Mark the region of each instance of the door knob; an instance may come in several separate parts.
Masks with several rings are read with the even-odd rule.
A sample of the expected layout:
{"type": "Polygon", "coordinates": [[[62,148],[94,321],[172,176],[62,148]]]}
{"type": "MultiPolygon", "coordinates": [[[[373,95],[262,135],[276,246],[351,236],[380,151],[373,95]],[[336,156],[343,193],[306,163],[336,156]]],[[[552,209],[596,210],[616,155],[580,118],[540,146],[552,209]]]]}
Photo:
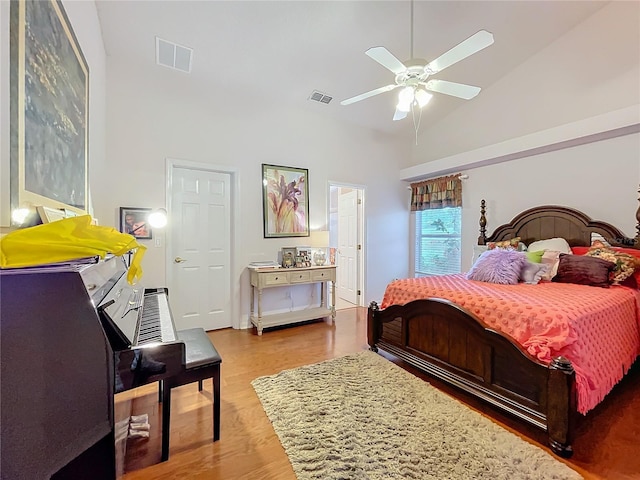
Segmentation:
{"type": "Polygon", "coordinates": [[[180,257],[176,257],[174,260],[174,263],[182,263],[187,261],[187,260],[180,257]]]}

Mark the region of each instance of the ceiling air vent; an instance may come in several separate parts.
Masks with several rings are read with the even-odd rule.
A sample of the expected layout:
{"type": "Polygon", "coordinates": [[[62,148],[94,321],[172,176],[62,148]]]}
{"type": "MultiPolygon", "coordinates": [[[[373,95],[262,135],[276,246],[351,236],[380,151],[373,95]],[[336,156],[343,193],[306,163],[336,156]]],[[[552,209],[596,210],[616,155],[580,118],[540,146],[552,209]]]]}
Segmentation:
{"type": "Polygon", "coordinates": [[[310,95],[308,99],[314,101],[320,102],[321,103],[328,104],[332,99],[332,97],[318,91],[313,91],[311,95],[310,95]]]}
{"type": "Polygon", "coordinates": [[[179,45],[169,41],[156,37],[156,62],[157,64],[187,73],[191,72],[193,49],[179,45]]]}

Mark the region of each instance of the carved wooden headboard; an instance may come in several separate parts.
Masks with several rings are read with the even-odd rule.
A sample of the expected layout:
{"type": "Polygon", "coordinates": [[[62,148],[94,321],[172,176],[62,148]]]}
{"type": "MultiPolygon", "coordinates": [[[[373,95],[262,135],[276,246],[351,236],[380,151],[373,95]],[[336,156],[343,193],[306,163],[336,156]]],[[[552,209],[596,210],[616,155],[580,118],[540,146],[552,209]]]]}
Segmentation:
{"type": "Polygon", "coordinates": [[[600,233],[612,246],[622,246],[640,249],[640,207],[636,213],[637,227],[636,225],[637,234],[635,238],[626,237],[621,230],[605,222],[593,220],[585,214],[573,208],[553,205],[534,207],[519,214],[510,222],[500,226],[490,236],[486,236],[485,200],[481,200],[481,207],[479,245],[484,245],[488,242],[505,240],[516,237],[520,237],[523,243],[528,244],[537,240],[559,237],[566,239],[571,246],[589,246],[591,242],[591,233],[600,233]]]}

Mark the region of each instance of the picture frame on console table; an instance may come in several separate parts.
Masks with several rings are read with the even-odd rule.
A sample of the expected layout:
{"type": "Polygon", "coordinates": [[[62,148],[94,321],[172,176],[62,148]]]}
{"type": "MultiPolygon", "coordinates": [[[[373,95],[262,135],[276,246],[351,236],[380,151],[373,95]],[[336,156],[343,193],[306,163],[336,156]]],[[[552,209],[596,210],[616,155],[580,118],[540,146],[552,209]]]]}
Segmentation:
{"type": "Polygon", "coordinates": [[[296,247],[285,247],[281,248],[282,264],[283,267],[288,268],[295,267],[295,262],[297,250],[296,247]]]}
{"type": "Polygon", "coordinates": [[[308,237],[310,233],[309,226],[309,204],[308,181],[308,169],[291,167],[262,164],[263,202],[263,230],[264,238],[303,237],[308,237]]]}

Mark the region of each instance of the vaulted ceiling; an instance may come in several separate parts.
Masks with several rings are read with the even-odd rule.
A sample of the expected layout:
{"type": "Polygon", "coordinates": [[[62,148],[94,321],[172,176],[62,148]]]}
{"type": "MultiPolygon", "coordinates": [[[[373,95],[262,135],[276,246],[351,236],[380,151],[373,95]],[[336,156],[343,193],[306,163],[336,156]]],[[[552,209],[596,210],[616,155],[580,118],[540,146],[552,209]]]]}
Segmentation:
{"type": "MultiPolygon", "coordinates": [[[[391,1],[98,1],[97,5],[107,56],[141,68],[156,69],[156,75],[187,75],[155,65],[155,36],[194,49],[191,77],[194,87],[206,85],[206,89],[227,89],[233,92],[250,92],[255,98],[268,97],[291,107],[312,109],[337,121],[351,122],[378,131],[401,135],[414,134],[410,119],[392,122],[398,91],[382,94],[348,106],[340,106],[340,100],[392,83],[395,76],[363,53],[372,46],[384,46],[402,61],[409,60],[411,49],[411,3],[405,0],[391,1]],[[328,105],[307,100],[314,89],[334,98],[328,105]]],[[[415,1],[414,6],[413,57],[432,60],[481,29],[492,32],[496,41],[493,45],[439,73],[435,78],[488,88],[507,73],[550,44],[608,3],[599,1],[415,1]]],[[[422,116],[422,126],[434,123],[467,101],[436,93],[422,116]]],[[[539,72],[550,76],[554,72],[539,72]]]]}

